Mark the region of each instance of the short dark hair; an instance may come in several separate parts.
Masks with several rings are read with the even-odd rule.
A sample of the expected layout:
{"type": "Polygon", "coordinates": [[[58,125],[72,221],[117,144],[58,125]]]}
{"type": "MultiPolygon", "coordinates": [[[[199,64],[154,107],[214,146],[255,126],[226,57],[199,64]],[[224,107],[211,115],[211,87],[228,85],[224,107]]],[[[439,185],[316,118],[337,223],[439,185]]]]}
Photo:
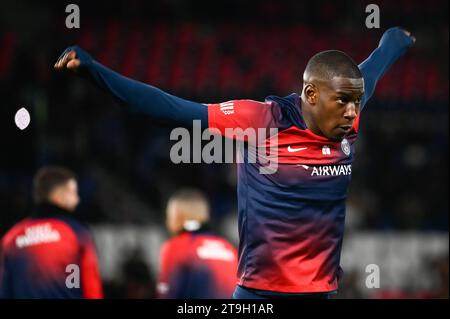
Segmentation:
{"type": "Polygon", "coordinates": [[[335,77],[357,78],[361,78],[362,74],[359,68],[352,58],[342,51],[334,50],[326,50],[328,51],[323,51],[316,54],[309,60],[305,69],[305,73],[323,80],[331,80],[335,77]]]}
{"type": "Polygon", "coordinates": [[[66,168],[57,166],[46,166],[39,169],[35,175],[33,181],[33,199],[36,204],[39,204],[48,201],[49,194],[57,187],[63,185],[72,179],[76,179],[76,175],[70,170],[66,168]]]}

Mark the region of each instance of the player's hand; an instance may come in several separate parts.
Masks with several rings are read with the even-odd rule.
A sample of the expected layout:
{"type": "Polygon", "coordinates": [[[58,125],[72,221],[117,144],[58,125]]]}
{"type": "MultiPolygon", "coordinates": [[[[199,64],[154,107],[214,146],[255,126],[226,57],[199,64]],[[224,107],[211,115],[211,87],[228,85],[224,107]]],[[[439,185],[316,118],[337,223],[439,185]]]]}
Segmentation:
{"type": "Polygon", "coordinates": [[[78,59],[75,51],[71,50],[72,51],[67,52],[55,63],[54,67],[56,70],[61,71],[65,69],[73,70],[74,71],[79,67],[81,63],[79,59],[78,59]]]}
{"type": "Polygon", "coordinates": [[[380,41],[379,46],[385,44],[389,47],[403,48],[403,50],[406,50],[412,46],[413,46],[416,41],[415,37],[411,35],[411,32],[402,28],[398,27],[392,27],[385,31],[380,41]]]}
{"type": "Polygon", "coordinates": [[[416,38],[415,37],[411,35],[411,32],[405,29],[401,29],[404,33],[405,34],[413,41],[414,44],[416,42],[416,38]]]}
{"type": "Polygon", "coordinates": [[[66,49],[61,55],[58,59],[54,66],[57,71],[61,71],[68,70],[77,72],[81,67],[86,66],[91,62],[92,58],[84,51],[80,48],[76,46],[73,46],[66,49]]]}

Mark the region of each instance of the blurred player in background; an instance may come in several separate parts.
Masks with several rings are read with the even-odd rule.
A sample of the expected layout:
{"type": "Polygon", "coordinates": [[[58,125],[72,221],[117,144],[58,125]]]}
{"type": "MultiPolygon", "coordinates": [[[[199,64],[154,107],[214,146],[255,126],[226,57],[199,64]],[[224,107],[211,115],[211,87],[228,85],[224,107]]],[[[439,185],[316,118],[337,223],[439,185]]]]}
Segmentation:
{"type": "Polygon", "coordinates": [[[33,196],[36,206],[32,215],[14,226],[6,233],[1,242],[0,257],[0,298],[6,298],[102,298],[103,294],[94,244],[89,230],[72,216],[79,202],[78,188],[75,174],[66,168],[49,166],[41,168],[34,177],[33,184],[33,196]]]}
{"type": "Polygon", "coordinates": [[[199,191],[192,189],[182,189],[171,196],[168,202],[166,211],[167,217],[166,222],[167,228],[173,237],[162,246],[160,257],[160,274],[158,282],[158,294],[160,298],[185,299],[225,299],[231,297],[236,284],[237,258],[237,252],[233,245],[210,231],[208,227],[209,217],[209,206],[206,197],[199,191]]]}
{"type": "MultiPolygon", "coordinates": [[[[78,47],[68,47],[55,64],[56,70],[71,70],[88,79],[133,111],[148,114],[153,121],[191,127],[194,120],[199,120],[203,129],[213,129],[230,138],[237,138],[226,134],[226,129],[277,129],[276,135],[269,135],[257,146],[277,143],[278,170],[273,174],[260,174],[261,163],[246,161],[238,165],[239,252],[238,285],[234,294],[234,298],[327,298],[336,292],[341,275],[340,258],[343,239],[346,201],[361,112],[374,91],[378,81],[394,62],[412,46],[415,40],[408,32],[397,27],[388,30],[384,33],[377,48],[365,61],[358,65],[345,53],[334,50],[320,52],[310,59],[303,74],[303,83],[300,94],[294,93],[286,97],[268,96],[264,102],[248,100],[236,100],[218,104],[203,104],[185,100],[166,93],[154,87],[126,78],[100,64],[78,47]]],[[[249,146],[244,144],[244,158],[249,159],[249,146]]]]}

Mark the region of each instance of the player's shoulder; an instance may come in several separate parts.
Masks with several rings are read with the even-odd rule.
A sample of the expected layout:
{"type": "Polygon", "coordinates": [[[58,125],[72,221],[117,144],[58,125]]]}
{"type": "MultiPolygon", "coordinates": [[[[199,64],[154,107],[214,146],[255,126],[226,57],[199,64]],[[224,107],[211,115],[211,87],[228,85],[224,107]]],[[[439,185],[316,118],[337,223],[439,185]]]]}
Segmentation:
{"type": "Polygon", "coordinates": [[[176,235],[164,242],[163,247],[164,248],[171,248],[175,246],[178,246],[186,244],[190,239],[191,235],[190,232],[183,231],[182,233],[176,235]]]}
{"type": "Polygon", "coordinates": [[[241,99],[237,100],[234,100],[235,103],[239,105],[245,105],[257,107],[264,107],[270,104],[270,102],[268,101],[259,101],[251,99],[241,99]]]}
{"type": "Polygon", "coordinates": [[[285,96],[271,95],[265,97],[265,101],[286,102],[296,104],[299,102],[300,98],[300,96],[296,93],[295,92],[285,96]]]}
{"type": "Polygon", "coordinates": [[[210,107],[216,107],[226,114],[232,114],[232,112],[238,109],[251,109],[266,108],[271,106],[271,102],[269,101],[259,101],[251,99],[233,99],[224,102],[218,103],[212,103],[207,105],[210,107]]]}
{"type": "Polygon", "coordinates": [[[196,235],[197,242],[198,244],[209,243],[213,244],[215,243],[219,244],[224,247],[235,249],[234,245],[221,235],[209,232],[210,233],[201,233],[196,235]]]}
{"type": "Polygon", "coordinates": [[[13,243],[16,237],[21,233],[22,233],[27,226],[30,222],[30,218],[25,218],[13,225],[3,236],[1,240],[1,243],[3,247],[7,247],[13,243]]]}
{"type": "Polygon", "coordinates": [[[274,95],[270,95],[265,98],[265,101],[272,103],[272,107],[275,108],[276,106],[283,115],[283,119],[291,124],[296,126],[302,129],[306,128],[303,117],[301,111],[301,101],[300,97],[296,92],[291,94],[283,97],[274,95]]]}
{"type": "Polygon", "coordinates": [[[87,225],[81,221],[73,217],[69,216],[60,216],[54,218],[55,222],[57,221],[65,224],[73,230],[76,234],[81,235],[89,235],[90,231],[88,225],[87,225]]]}
{"type": "Polygon", "coordinates": [[[64,223],[72,230],[76,237],[76,239],[80,245],[84,246],[88,245],[88,246],[93,244],[94,243],[94,239],[93,235],[89,226],[83,222],[75,218],[68,216],[64,217],[59,220],[64,223]]]}
{"type": "Polygon", "coordinates": [[[162,244],[160,251],[161,256],[164,258],[171,258],[176,256],[179,257],[183,256],[189,253],[191,246],[192,238],[190,232],[183,232],[169,239],[162,244]]]}
{"type": "Polygon", "coordinates": [[[81,223],[69,217],[52,217],[48,218],[34,217],[27,217],[13,226],[2,238],[2,246],[7,247],[14,246],[17,238],[22,236],[26,236],[29,231],[34,232],[33,228],[40,228],[45,230],[57,231],[59,236],[67,242],[89,242],[91,239],[91,235],[88,229],[81,223]]]}

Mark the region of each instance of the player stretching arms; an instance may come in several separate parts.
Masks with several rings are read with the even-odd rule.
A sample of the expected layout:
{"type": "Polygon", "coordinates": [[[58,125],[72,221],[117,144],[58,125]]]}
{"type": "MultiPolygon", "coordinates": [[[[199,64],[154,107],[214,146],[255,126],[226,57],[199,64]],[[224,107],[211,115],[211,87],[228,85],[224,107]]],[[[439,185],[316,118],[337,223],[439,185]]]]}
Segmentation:
{"type": "MultiPolygon", "coordinates": [[[[299,95],[294,93],[286,97],[269,96],[262,102],[247,100],[230,101],[227,105],[235,112],[222,112],[220,104],[202,104],[184,100],[166,93],[154,87],[124,77],[93,60],[88,54],[78,47],[71,47],[65,50],[55,65],[56,70],[71,70],[90,80],[113,96],[130,110],[146,113],[155,121],[191,127],[193,120],[200,120],[203,128],[215,128],[224,134],[225,128],[278,128],[278,169],[275,174],[259,174],[260,163],[246,163],[238,164],[238,199],[240,243],[239,250],[238,285],[234,293],[234,298],[316,297],[325,298],[336,291],[342,271],[339,265],[343,236],[346,198],[351,175],[351,167],[359,125],[360,112],[373,93],[377,82],[389,68],[415,41],[408,32],[398,28],[391,28],[385,32],[374,52],[358,67],[346,53],[338,51],[325,51],[317,54],[310,59],[303,74],[303,88],[299,95]]],[[[248,156],[248,144],[243,153],[248,156]]]]}

